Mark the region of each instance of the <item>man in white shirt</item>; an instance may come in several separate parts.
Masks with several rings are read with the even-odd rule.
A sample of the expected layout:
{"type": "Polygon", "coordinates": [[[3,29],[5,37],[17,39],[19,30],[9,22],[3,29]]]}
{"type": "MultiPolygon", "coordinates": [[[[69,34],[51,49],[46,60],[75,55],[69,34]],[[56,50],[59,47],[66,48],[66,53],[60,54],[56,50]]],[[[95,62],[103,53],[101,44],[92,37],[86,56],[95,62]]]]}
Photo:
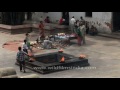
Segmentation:
{"type": "Polygon", "coordinates": [[[73,16],[70,21],[70,25],[72,33],[74,33],[74,26],[76,21],[74,17],[75,16],[73,16]]]}

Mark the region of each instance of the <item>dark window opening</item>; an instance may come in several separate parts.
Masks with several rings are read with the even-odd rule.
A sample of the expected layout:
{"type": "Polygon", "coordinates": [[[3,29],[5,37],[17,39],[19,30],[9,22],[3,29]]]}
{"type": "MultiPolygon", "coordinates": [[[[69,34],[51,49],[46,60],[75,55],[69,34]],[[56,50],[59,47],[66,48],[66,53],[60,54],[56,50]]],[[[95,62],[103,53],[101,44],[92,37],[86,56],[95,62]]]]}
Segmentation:
{"type": "Polygon", "coordinates": [[[120,12],[113,12],[113,18],[112,16],[113,24],[113,31],[120,31],[120,12]]]}
{"type": "Polygon", "coordinates": [[[62,12],[62,16],[65,20],[65,25],[69,25],[69,12],[62,12]]]}
{"type": "Polygon", "coordinates": [[[86,15],[84,16],[88,17],[92,17],[92,12],[86,12],[86,15]]]}

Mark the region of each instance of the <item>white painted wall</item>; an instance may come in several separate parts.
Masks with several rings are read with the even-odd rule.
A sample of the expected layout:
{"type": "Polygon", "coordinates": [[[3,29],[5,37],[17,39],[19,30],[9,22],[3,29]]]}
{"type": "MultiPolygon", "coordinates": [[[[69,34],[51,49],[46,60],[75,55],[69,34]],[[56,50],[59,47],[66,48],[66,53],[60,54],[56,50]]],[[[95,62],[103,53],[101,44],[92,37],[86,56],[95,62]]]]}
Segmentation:
{"type": "Polygon", "coordinates": [[[112,12],[93,12],[93,14],[92,21],[95,22],[95,26],[97,27],[99,32],[104,33],[110,33],[108,34],[112,33],[112,31],[110,27],[105,24],[106,21],[107,23],[111,24],[112,16],[112,12]],[[97,23],[96,25],[97,22],[101,24],[100,27],[97,23]]]}
{"type": "Polygon", "coordinates": [[[42,16],[44,20],[47,16],[49,16],[51,21],[54,22],[55,22],[61,18],[62,16],[62,12],[50,12],[46,13],[40,12],[35,12],[35,13],[32,18],[34,19],[32,20],[39,21],[39,18],[42,16]]]}
{"type": "Polygon", "coordinates": [[[47,15],[49,16],[51,21],[54,22],[56,22],[58,20],[59,21],[62,16],[62,12],[49,12],[47,15]]]}
{"type": "Polygon", "coordinates": [[[111,15],[112,17],[111,12],[92,12],[93,15],[91,19],[91,17],[85,17],[85,12],[69,12],[70,18],[71,19],[73,15],[77,21],[77,18],[79,21],[81,16],[86,20],[98,20],[108,22],[106,21],[111,22],[111,15]]]}
{"type": "Polygon", "coordinates": [[[46,15],[42,12],[35,12],[32,17],[33,20],[35,21],[39,21],[39,19],[40,17],[46,15]]]}
{"type": "MultiPolygon", "coordinates": [[[[94,22],[90,24],[96,23],[95,24],[95,26],[98,28],[99,32],[106,33],[111,33],[111,28],[110,28],[107,26],[106,26],[105,22],[107,22],[111,24],[112,13],[110,12],[92,12],[93,14],[92,18],[90,17],[85,17],[85,12],[69,12],[70,19],[71,19],[73,15],[77,21],[77,18],[79,21],[81,16],[87,21],[92,22],[94,22]],[[100,25],[101,23],[100,27],[97,23],[96,25],[97,21],[100,25]]],[[[39,19],[42,15],[44,20],[46,16],[49,16],[51,21],[54,22],[55,22],[61,18],[62,16],[62,12],[50,12],[46,13],[40,12],[36,12],[33,16],[33,20],[38,21],[39,21],[39,19]]]]}
{"type": "Polygon", "coordinates": [[[70,18],[71,19],[73,15],[77,21],[77,19],[80,20],[81,15],[85,20],[90,22],[90,26],[94,24],[97,28],[99,32],[104,33],[111,33],[111,28],[110,28],[104,23],[107,22],[111,24],[112,14],[111,12],[92,12],[92,17],[87,17],[85,16],[85,12],[69,12],[70,18]],[[102,24],[100,26],[96,23],[102,24]]]}

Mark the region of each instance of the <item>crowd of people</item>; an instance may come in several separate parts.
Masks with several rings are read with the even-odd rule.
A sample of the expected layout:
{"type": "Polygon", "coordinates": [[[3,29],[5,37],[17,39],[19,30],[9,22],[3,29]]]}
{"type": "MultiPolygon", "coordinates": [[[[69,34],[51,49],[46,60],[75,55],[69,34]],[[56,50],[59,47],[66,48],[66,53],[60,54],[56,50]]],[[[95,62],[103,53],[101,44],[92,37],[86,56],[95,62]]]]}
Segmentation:
{"type": "Polygon", "coordinates": [[[81,18],[80,16],[80,20],[76,20],[74,16],[73,16],[70,21],[70,25],[71,33],[75,33],[77,37],[78,43],[78,45],[86,44],[85,38],[86,34],[90,34],[90,35],[94,36],[98,34],[98,30],[97,29],[93,24],[90,28],[89,23],[90,22],[85,21],[82,16],[81,18]]]}
{"type": "MultiPolygon", "coordinates": [[[[73,16],[70,21],[71,34],[72,33],[74,33],[77,37],[78,45],[82,45],[87,43],[86,42],[85,38],[86,34],[90,34],[90,35],[94,36],[98,34],[97,28],[93,25],[90,27],[89,28],[89,23],[84,20],[83,17],[80,17],[80,20],[75,20],[75,17],[73,16]]],[[[16,59],[18,63],[19,61],[20,66],[20,70],[21,72],[23,67],[24,72],[26,72],[25,69],[25,57],[26,55],[29,59],[30,56],[28,54],[28,50],[32,52],[32,49],[30,43],[29,36],[30,38],[29,34],[28,32],[25,36],[24,43],[22,47],[18,47],[18,51],[16,59]]],[[[43,22],[46,22],[44,23],[49,23],[51,22],[48,16],[47,16],[44,21],[43,20],[42,16],[40,19],[39,28],[39,35],[36,41],[37,41],[38,44],[42,39],[43,44],[43,48],[48,49],[52,48],[53,47],[52,45],[52,41],[49,39],[50,38],[45,36],[45,31],[44,27],[45,27],[43,22]]],[[[65,21],[66,20],[62,17],[59,21],[59,25],[64,25],[65,21]]]]}
{"type": "Polygon", "coordinates": [[[30,60],[30,56],[31,57],[28,52],[28,49],[31,53],[32,51],[32,47],[31,49],[30,41],[29,36],[30,38],[29,33],[26,33],[25,36],[24,42],[22,46],[23,47],[18,47],[18,51],[17,54],[16,59],[19,64],[20,68],[20,72],[22,72],[23,69],[25,74],[26,71],[25,70],[25,61],[26,59],[30,60]]]}

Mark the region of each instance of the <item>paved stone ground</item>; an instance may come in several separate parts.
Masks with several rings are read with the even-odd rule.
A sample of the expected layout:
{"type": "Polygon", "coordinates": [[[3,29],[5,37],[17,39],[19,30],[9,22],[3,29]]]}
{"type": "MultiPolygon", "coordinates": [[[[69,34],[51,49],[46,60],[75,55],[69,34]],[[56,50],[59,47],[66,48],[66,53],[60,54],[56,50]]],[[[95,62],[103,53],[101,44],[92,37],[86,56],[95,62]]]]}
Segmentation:
{"type": "MultiPolygon", "coordinates": [[[[73,44],[73,45],[65,49],[64,52],[73,55],[78,56],[82,53],[88,55],[89,62],[91,66],[90,66],[86,69],[80,69],[68,70],[57,72],[52,73],[43,75],[32,71],[27,69],[27,73],[25,73],[19,72],[19,67],[15,65],[16,52],[7,50],[3,48],[2,47],[3,44],[8,41],[19,40],[23,40],[24,36],[24,34],[13,35],[2,33],[0,33],[1,38],[0,39],[0,68],[9,67],[13,67],[16,69],[18,76],[22,76],[32,74],[34,73],[39,74],[40,78],[107,78],[105,77],[114,78],[119,78],[120,76],[120,41],[118,40],[104,37],[96,36],[95,37],[89,36],[86,37],[87,43],[85,46],[77,46],[77,44],[73,44]]],[[[53,52],[58,50],[47,51],[47,49],[44,53],[53,52]]],[[[77,42],[73,40],[72,42],[77,42]]],[[[42,53],[44,52],[39,52],[42,53]]],[[[35,39],[34,37],[33,39],[35,39]]]]}

